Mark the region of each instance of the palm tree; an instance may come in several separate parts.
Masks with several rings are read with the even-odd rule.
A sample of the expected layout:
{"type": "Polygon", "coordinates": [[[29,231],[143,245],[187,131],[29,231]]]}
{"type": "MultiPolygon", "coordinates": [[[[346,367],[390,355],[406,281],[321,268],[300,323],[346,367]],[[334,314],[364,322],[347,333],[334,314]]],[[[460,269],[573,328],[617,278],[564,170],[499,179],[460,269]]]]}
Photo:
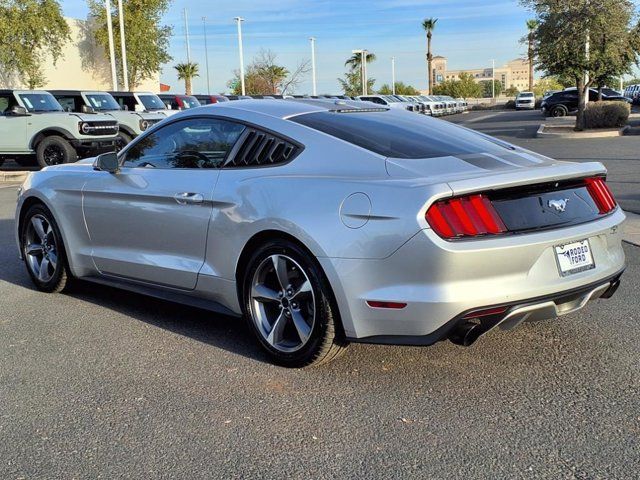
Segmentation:
{"type": "Polygon", "coordinates": [[[430,96],[433,92],[434,76],[432,70],[432,60],[433,58],[431,50],[431,44],[433,31],[437,22],[438,18],[428,18],[423,20],[422,26],[426,33],[427,39],[427,56],[428,78],[428,92],[430,96]]]}
{"type": "MultiPolygon", "coordinates": [[[[362,64],[362,53],[354,53],[350,58],[345,61],[345,66],[348,66],[352,72],[359,70],[360,72],[360,87],[364,93],[363,84],[365,75],[364,74],[364,70],[362,64]]],[[[376,60],[376,55],[370,52],[366,52],[366,63],[368,64],[376,60]]],[[[370,80],[368,78],[367,85],[367,91],[368,89],[370,80]]]]}
{"type": "Polygon", "coordinates": [[[198,69],[199,71],[199,64],[192,62],[185,62],[174,66],[178,73],[178,80],[184,80],[185,84],[185,95],[192,95],[192,78],[199,76],[198,69]]]}
{"type": "Polygon", "coordinates": [[[534,19],[529,19],[526,23],[528,30],[527,40],[528,44],[528,51],[529,73],[529,91],[533,91],[534,81],[534,68],[535,46],[535,33],[538,26],[538,21],[534,19]]]}

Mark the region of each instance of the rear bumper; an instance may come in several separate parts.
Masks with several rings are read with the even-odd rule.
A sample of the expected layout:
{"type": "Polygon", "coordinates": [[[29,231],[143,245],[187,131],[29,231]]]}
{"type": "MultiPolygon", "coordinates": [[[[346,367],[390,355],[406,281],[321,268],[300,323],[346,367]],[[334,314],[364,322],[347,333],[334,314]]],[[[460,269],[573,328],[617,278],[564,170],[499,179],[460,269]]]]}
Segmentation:
{"type": "MultiPolygon", "coordinates": [[[[564,293],[582,289],[592,285],[603,285],[620,273],[625,266],[619,226],[625,217],[619,208],[610,215],[594,222],[548,231],[468,241],[449,242],[442,239],[429,229],[422,230],[389,257],[380,260],[342,259],[319,258],[321,263],[333,287],[346,335],[353,341],[379,342],[381,337],[396,337],[396,341],[386,343],[410,343],[406,337],[443,337],[437,332],[451,322],[460,319],[469,311],[496,305],[523,305],[534,299],[563,297],[564,293]],[[554,246],[589,238],[596,268],[563,277],[558,273],[554,246]],[[366,300],[406,303],[406,307],[396,310],[370,308],[366,300]]],[[[543,315],[557,316],[546,304],[543,315]]],[[[424,345],[424,340],[415,340],[424,345]]]]}

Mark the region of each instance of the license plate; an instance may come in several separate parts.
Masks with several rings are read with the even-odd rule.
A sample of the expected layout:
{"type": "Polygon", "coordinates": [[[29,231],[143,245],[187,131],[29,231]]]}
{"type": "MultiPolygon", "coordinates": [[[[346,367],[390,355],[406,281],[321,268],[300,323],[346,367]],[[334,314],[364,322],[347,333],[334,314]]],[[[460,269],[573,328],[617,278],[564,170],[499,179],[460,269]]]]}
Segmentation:
{"type": "Polygon", "coordinates": [[[565,276],[595,268],[595,264],[590,247],[589,240],[584,240],[563,245],[555,246],[556,259],[561,276],[565,276]]]}

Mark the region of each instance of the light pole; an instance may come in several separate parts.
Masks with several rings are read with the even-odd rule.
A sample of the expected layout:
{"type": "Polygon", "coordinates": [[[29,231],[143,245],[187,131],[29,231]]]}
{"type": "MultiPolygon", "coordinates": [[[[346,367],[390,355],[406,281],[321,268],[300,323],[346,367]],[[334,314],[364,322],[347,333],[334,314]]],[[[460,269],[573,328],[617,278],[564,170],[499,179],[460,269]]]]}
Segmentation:
{"type": "Polygon", "coordinates": [[[125,37],[124,22],[124,17],[122,0],[118,0],[118,9],[119,21],[121,44],[121,52],[122,60],[123,76],[124,90],[128,91],[129,89],[128,68],[127,64],[126,47],[125,37]]]}
{"type": "Polygon", "coordinates": [[[242,32],[241,23],[245,20],[241,17],[236,17],[233,19],[237,22],[238,38],[239,54],[240,68],[241,90],[242,95],[246,95],[245,86],[244,64],[243,53],[242,32]]]}
{"type": "Polygon", "coordinates": [[[207,91],[208,95],[211,95],[210,86],[210,79],[209,64],[208,53],[207,38],[206,21],[206,17],[204,16],[202,17],[203,25],[204,40],[205,54],[206,76],[207,80],[207,91]]]}
{"type": "Polygon", "coordinates": [[[189,38],[188,19],[187,9],[185,8],[183,9],[184,21],[185,36],[187,55],[187,61],[190,65],[191,61],[190,40],[189,38]]]}
{"type": "Polygon", "coordinates": [[[105,0],[106,16],[107,22],[108,36],[110,59],[112,79],[112,86],[114,91],[118,90],[117,74],[116,69],[115,51],[114,47],[113,34],[112,20],[111,11],[111,4],[110,0],[105,0]]]}
{"type": "Polygon", "coordinates": [[[317,95],[316,71],[315,46],[315,37],[310,37],[309,40],[310,40],[311,48],[312,70],[312,95],[315,96],[317,95]]]}
{"type": "Polygon", "coordinates": [[[492,85],[492,102],[495,103],[495,59],[492,59],[492,81],[491,79],[492,85]]]}
{"type": "Polygon", "coordinates": [[[395,57],[393,57],[391,58],[392,66],[392,94],[395,95],[396,93],[396,89],[395,70],[395,57]]]}
{"type": "Polygon", "coordinates": [[[364,49],[360,49],[356,50],[352,50],[352,54],[361,54],[361,70],[362,92],[363,95],[367,95],[367,74],[366,61],[368,52],[364,49]]]}

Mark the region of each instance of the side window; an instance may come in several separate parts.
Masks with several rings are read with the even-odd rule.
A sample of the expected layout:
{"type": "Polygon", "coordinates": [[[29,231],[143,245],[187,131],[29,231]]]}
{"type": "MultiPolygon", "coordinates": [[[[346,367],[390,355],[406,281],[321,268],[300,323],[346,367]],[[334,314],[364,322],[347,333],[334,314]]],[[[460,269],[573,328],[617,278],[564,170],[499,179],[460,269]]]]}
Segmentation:
{"type": "Polygon", "coordinates": [[[219,168],[224,162],[227,156],[245,128],[243,125],[219,119],[203,118],[194,118],[176,122],[159,129],[143,138],[132,146],[126,153],[123,166],[135,168],[219,168]]]}
{"type": "Polygon", "coordinates": [[[10,96],[8,95],[1,95],[0,98],[0,114],[5,114],[10,108],[10,96]]]}
{"type": "Polygon", "coordinates": [[[56,97],[56,98],[65,111],[72,112],[77,111],[75,108],[75,101],[73,97],[56,97]]]}

